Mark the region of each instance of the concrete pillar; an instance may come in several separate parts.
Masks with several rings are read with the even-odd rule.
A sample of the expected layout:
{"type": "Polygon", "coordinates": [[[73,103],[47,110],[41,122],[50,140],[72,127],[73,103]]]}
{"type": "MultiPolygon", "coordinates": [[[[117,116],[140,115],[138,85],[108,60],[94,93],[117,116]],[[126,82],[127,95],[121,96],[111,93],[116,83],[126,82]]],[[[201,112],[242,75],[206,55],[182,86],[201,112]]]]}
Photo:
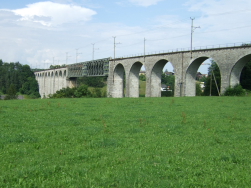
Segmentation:
{"type": "Polygon", "coordinates": [[[54,78],[55,74],[53,70],[51,73],[50,82],[50,87],[51,85],[50,90],[50,94],[54,94],[54,86],[55,88],[54,81],[55,76],[54,78]]]}
{"type": "Polygon", "coordinates": [[[163,70],[164,67],[167,62],[166,60],[161,60],[157,62],[153,67],[150,74],[150,81],[148,78],[148,82],[147,84],[149,89],[149,84],[150,86],[150,97],[161,97],[161,77],[163,70]]]}
{"type": "Polygon", "coordinates": [[[133,64],[131,68],[128,76],[127,77],[126,92],[126,96],[129,97],[139,97],[139,73],[141,68],[143,64],[139,62],[135,62],[137,63],[133,64]]]}
{"type": "Polygon", "coordinates": [[[118,64],[114,70],[113,78],[112,97],[117,98],[123,98],[124,96],[124,76],[125,72],[124,68],[122,64],[118,64]]]}

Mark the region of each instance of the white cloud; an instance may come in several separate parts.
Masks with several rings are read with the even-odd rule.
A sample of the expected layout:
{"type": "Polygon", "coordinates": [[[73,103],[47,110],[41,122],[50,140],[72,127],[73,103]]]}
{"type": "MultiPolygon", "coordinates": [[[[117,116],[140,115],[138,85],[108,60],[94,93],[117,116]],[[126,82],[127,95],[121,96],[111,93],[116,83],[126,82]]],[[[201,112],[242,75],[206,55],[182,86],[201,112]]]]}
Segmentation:
{"type": "Polygon", "coordinates": [[[129,1],[140,6],[148,7],[149,6],[154,5],[163,0],[131,0],[129,1]]]}
{"type": "Polygon", "coordinates": [[[83,21],[85,22],[90,20],[92,16],[96,14],[96,12],[90,9],[74,5],[61,4],[48,1],[44,2],[40,2],[32,4],[27,5],[27,7],[25,8],[20,9],[12,10],[15,14],[21,16],[21,21],[30,21],[39,23],[43,25],[49,26],[53,26],[60,25],[65,23],[78,22],[83,21]]]}
{"type": "MultiPolygon", "coordinates": [[[[232,28],[250,24],[251,11],[238,11],[251,8],[251,0],[191,0],[191,3],[183,7],[183,12],[174,11],[170,12],[160,11],[155,14],[149,14],[152,9],[149,7],[143,18],[150,21],[143,26],[140,19],[135,16],[135,22],[129,25],[125,24],[124,20],[112,21],[106,17],[106,11],[111,11],[111,5],[103,4],[104,11],[98,8],[103,19],[99,20],[99,16],[95,17],[95,22],[89,21],[96,12],[82,7],[71,4],[62,4],[62,2],[71,2],[67,0],[57,0],[61,3],[42,2],[29,5],[21,9],[15,10],[0,10],[0,39],[2,47],[0,51],[0,58],[7,62],[14,61],[18,61],[32,65],[33,67],[38,66],[43,67],[45,63],[52,64],[54,59],[56,64],[65,64],[67,51],[69,56],[68,63],[76,63],[76,48],[80,54],[77,61],[87,61],[92,59],[93,48],[92,43],[95,43],[95,48],[100,48],[95,53],[95,59],[103,58],[113,56],[114,44],[112,36],[116,36],[116,42],[121,42],[116,47],[116,57],[119,57],[134,54],[143,53],[144,49],[144,38],[146,38],[146,53],[157,53],[164,50],[190,47],[190,35],[191,21],[189,17],[196,17],[193,25],[202,27],[195,30],[193,42],[194,46],[202,46],[228,43],[235,42],[245,42],[251,38],[249,28],[237,29],[231,29],[232,28]],[[231,30],[220,31],[228,28],[231,30]],[[225,12],[231,12],[226,14],[221,14],[225,12]]],[[[148,1],[130,0],[140,6],[150,6],[159,1],[148,1]]],[[[127,15],[129,11],[126,6],[120,9],[122,15],[127,15]]],[[[136,14],[144,14],[141,11],[136,14]]],[[[131,20],[126,20],[129,24],[131,20]]]]}

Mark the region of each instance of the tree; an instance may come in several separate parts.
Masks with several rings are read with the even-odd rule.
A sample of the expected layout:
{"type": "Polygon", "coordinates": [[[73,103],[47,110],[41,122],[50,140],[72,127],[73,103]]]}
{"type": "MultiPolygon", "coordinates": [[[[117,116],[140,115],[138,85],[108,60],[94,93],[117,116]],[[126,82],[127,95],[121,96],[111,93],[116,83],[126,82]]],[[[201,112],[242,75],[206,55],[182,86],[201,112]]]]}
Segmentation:
{"type": "Polygon", "coordinates": [[[219,92],[220,92],[221,82],[221,76],[219,68],[215,61],[212,60],[211,62],[211,66],[208,69],[208,76],[205,82],[205,86],[204,93],[205,96],[211,96],[209,95],[215,96],[219,96],[218,90],[219,88],[219,92]],[[218,89],[216,88],[218,87],[218,89]]]}
{"type": "Polygon", "coordinates": [[[145,74],[140,74],[139,76],[139,80],[144,81],[146,81],[146,77],[145,74]]]}
{"type": "Polygon", "coordinates": [[[29,76],[27,80],[22,86],[22,88],[20,88],[20,92],[23,94],[26,94],[31,96],[31,98],[38,98],[40,97],[38,85],[37,79],[36,81],[34,78],[30,77],[29,76]]]}
{"type": "Polygon", "coordinates": [[[11,84],[7,92],[7,94],[5,98],[7,100],[13,99],[17,99],[17,97],[16,92],[17,94],[16,88],[14,84],[11,84]]]}
{"type": "Polygon", "coordinates": [[[51,69],[55,69],[63,67],[67,67],[66,66],[65,64],[61,65],[50,65],[49,69],[50,68],[51,69]]]}
{"type": "Polygon", "coordinates": [[[75,97],[80,98],[81,97],[85,97],[90,95],[90,91],[88,90],[88,86],[86,85],[81,85],[81,87],[80,85],[74,93],[75,97]]]}
{"type": "Polygon", "coordinates": [[[202,90],[199,82],[196,82],[196,96],[201,96],[202,94],[202,90]]]}
{"type": "Polygon", "coordinates": [[[173,75],[167,75],[164,73],[162,73],[161,78],[161,83],[167,85],[167,87],[169,91],[166,91],[162,92],[162,96],[174,96],[174,92],[175,76],[173,75]]]}
{"type": "Polygon", "coordinates": [[[13,62],[9,63],[4,62],[0,59],[0,91],[5,94],[7,93],[9,88],[10,88],[11,84],[14,84],[16,90],[18,93],[18,91],[24,94],[33,95],[33,97],[39,97],[38,88],[38,84],[35,78],[34,72],[31,69],[29,65],[22,65],[18,62],[14,63],[13,62]]]}

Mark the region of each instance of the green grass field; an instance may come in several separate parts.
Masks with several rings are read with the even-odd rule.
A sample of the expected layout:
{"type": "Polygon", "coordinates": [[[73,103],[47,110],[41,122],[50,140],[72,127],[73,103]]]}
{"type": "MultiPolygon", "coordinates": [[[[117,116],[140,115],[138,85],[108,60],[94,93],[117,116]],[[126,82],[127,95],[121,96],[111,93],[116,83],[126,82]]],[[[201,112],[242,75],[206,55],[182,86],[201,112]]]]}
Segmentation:
{"type": "Polygon", "coordinates": [[[251,186],[251,97],[189,97],[176,98],[168,97],[166,98],[125,98],[121,99],[103,98],[25,100],[0,101],[0,187],[8,188],[19,187],[63,187],[67,188],[72,187],[152,187],[222,187],[238,187],[243,188],[251,186]]]}

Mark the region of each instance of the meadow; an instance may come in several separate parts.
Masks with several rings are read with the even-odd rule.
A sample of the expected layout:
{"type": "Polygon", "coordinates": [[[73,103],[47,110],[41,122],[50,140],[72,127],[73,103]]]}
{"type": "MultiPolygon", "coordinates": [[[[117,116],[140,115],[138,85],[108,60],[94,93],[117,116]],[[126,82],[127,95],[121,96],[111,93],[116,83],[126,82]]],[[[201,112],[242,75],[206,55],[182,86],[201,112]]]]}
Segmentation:
{"type": "Polygon", "coordinates": [[[145,187],[161,187],[165,188],[178,187],[242,187],[240,188],[251,187],[251,97],[184,97],[180,98],[167,97],[163,98],[124,98],[120,99],[104,98],[54,99],[0,101],[0,187],[10,188],[19,187],[63,187],[67,188],[86,187],[145,187]]]}

